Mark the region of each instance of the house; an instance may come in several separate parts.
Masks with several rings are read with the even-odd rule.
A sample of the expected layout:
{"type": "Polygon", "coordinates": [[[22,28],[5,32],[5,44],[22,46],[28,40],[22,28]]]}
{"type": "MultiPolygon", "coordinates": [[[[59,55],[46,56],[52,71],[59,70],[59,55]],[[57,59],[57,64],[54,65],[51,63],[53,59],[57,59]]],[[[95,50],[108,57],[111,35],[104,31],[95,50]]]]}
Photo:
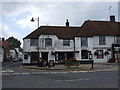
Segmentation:
{"type": "Polygon", "coordinates": [[[23,56],[22,55],[22,49],[20,48],[14,48],[10,50],[10,55],[12,59],[22,60],[23,56]]]}
{"type": "Polygon", "coordinates": [[[2,62],[3,61],[9,61],[10,59],[10,48],[8,40],[7,42],[3,37],[1,42],[0,40],[0,46],[1,44],[0,48],[1,46],[1,51],[2,55],[1,53],[1,58],[3,58],[2,62]]]}
{"type": "Polygon", "coordinates": [[[38,60],[54,60],[56,63],[62,60],[67,60],[73,58],[75,58],[79,60],[86,60],[93,59],[95,63],[100,62],[107,62],[109,58],[117,58],[115,54],[120,55],[120,52],[115,50],[117,49],[116,48],[120,49],[119,44],[120,46],[120,32],[119,25],[120,27],[120,22],[115,22],[115,16],[110,16],[110,21],[93,21],[87,20],[89,21],[85,21],[81,27],[73,27],[69,26],[69,23],[67,19],[66,24],[66,26],[42,26],[37,29],[23,38],[23,64],[26,64],[37,63],[38,60]],[[92,54],[92,58],[91,56],[92,54]]]}
{"type": "Polygon", "coordinates": [[[2,45],[2,41],[0,37],[0,63],[3,62],[4,52],[4,47],[2,45]]]}

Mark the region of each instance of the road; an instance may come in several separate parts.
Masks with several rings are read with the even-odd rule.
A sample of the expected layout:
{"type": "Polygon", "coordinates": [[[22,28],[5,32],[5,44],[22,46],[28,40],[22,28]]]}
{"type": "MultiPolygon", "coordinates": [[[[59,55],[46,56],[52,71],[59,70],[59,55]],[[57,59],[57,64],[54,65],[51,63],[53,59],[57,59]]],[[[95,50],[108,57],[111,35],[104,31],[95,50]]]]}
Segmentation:
{"type": "Polygon", "coordinates": [[[2,87],[5,88],[118,88],[118,72],[117,70],[94,72],[74,72],[56,71],[44,71],[30,70],[21,68],[19,67],[23,64],[20,62],[9,62],[11,63],[7,63],[3,64],[2,77],[2,87]]]}

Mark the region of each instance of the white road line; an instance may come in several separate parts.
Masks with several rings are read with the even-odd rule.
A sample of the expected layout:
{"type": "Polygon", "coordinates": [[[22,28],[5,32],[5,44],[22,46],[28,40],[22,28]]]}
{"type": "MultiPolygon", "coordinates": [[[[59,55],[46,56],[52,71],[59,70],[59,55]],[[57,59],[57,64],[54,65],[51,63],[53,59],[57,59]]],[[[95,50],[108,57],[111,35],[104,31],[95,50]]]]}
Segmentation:
{"type": "Polygon", "coordinates": [[[31,74],[29,73],[22,73],[20,74],[25,74],[26,75],[27,74],[31,74]]]}
{"type": "Polygon", "coordinates": [[[39,73],[45,74],[49,74],[51,72],[41,72],[39,73]]]}
{"type": "Polygon", "coordinates": [[[49,72],[52,74],[57,74],[59,72],[49,72]]]}
{"type": "Polygon", "coordinates": [[[6,70],[1,71],[3,72],[14,72],[14,71],[10,69],[6,69],[6,70]]]}
{"type": "Polygon", "coordinates": [[[86,80],[91,80],[87,78],[88,79],[76,79],[64,80],[55,80],[58,82],[63,81],[72,82],[70,81],[75,81],[86,80]]]}
{"type": "Polygon", "coordinates": [[[11,75],[8,73],[2,73],[2,75],[11,75]]]}
{"type": "Polygon", "coordinates": [[[34,73],[30,73],[33,74],[40,74],[42,72],[36,72],[34,73]]]}
{"type": "Polygon", "coordinates": [[[10,75],[19,75],[21,73],[13,73],[10,75]]]}
{"type": "Polygon", "coordinates": [[[60,73],[70,73],[68,72],[57,72],[60,73]]]}

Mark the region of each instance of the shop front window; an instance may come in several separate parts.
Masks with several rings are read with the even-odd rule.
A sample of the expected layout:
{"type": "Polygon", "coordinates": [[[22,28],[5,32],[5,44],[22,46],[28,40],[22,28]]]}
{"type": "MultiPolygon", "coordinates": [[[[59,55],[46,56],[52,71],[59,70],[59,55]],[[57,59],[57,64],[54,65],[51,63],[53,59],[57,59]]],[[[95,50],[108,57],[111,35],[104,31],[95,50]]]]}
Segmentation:
{"type": "Polygon", "coordinates": [[[98,59],[103,59],[103,50],[97,50],[98,53],[97,58],[98,59]]]}

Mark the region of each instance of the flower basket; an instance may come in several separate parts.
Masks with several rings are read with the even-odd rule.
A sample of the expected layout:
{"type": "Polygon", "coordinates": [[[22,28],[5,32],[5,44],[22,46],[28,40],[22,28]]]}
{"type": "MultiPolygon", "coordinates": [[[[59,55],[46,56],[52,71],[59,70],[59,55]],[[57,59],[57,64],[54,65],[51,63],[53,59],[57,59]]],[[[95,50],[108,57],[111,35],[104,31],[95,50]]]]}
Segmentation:
{"type": "Polygon", "coordinates": [[[99,54],[97,50],[96,52],[95,50],[94,55],[98,55],[99,54]]]}
{"type": "Polygon", "coordinates": [[[104,52],[105,55],[109,55],[110,53],[107,51],[104,52]]]}

